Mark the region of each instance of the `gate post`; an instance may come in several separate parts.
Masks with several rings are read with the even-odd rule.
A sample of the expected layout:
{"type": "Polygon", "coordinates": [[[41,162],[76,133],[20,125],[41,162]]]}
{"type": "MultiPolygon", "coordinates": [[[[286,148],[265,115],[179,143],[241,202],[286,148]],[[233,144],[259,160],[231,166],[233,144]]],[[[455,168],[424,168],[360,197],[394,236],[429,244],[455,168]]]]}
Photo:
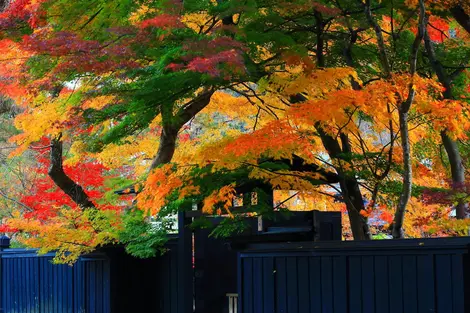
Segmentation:
{"type": "Polygon", "coordinates": [[[4,249],[8,249],[10,246],[10,238],[4,235],[0,237],[0,313],[4,313],[4,309],[3,305],[4,299],[3,300],[4,291],[4,287],[3,270],[2,265],[3,267],[3,253],[2,253],[4,249]]]}
{"type": "Polygon", "coordinates": [[[192,230],[188,227],[193,219],[187,218],[185,212],[183,211],[178,213],[178,313],[193,313],[193,273],[192,250],[192,230]]]}

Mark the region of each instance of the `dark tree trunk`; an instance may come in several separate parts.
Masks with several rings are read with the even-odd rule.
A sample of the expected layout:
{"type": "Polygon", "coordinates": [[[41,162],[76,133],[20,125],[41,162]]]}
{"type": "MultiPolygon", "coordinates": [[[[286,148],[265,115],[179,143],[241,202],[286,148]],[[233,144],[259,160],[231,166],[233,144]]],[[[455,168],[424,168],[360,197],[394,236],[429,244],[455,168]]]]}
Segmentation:
{"type": "Polygon", "coordinates": [[[408,113],[400,111],[399,113],[400,127],[400,133],[402,145],[403,153],[403,188],[400,197],[399,202],[394,218],[392,233],[393,238],[397,239],[404,238],[403,225],[405,210],[409,200],[411,198],[412,186],[412,177],[411,156],[411,152],[409,139],[408,118],[408,113]]]}
{"type": "MultiPolygon", "coordinates": [[[[367,240],[371,239],[367,218],[361,215],[360,211],[364,209],[363,197],[359,187],[359,183],[354,175],[343,171],[339,168],[337,168],[342,198],[346,205],[350,221],[351,230],[355,240],[367,240]]],[[[329,155],[332,160],[340,159],[343,153],[351,153],[349,140],[345,134],[341,134],[342,148],[338,140],[327,134],[323,130],[319,124],[316,128],[319,134],[323,144],[329,155]]],[[[325,24],[322,16],[319,12],[315,12],[316,30],[316,58],[318,67],[326,67],[326,63],[324,55],[324,30],[325,24]]],[[[303,95],[299,94],[292,97],[292,101],[297,102],[305,101],[306,99],[303,95]]]]}
{"type": "MultiPolygon", "coordinates": [[[[470,15],[465,12],[462,6],[458,5],[451,8],[450,11],[457,22],[469,33],[470,33],[470,15]]],[[[466,1],[468,0],[463,0],[466,1]]]]}
{"type": "MultiPolygon", "coordinates": [[[[363,196],[360,190],[359,183],[353,173],[349,173],[341,169],[339,165],[336,170],[338,171],[342,198],[346,205],[350,221],[351,229],[355,240],[370,240],[371,236],[368,224],[368,219],[360,214],[361,210],[365,209],[363,196]]],[[[351,153],[350,143],[346,134],[340,134],[341,146],[338,140],[329,135],[322,130],[321,127],[317,126],[317,130],[324,146],[332,160],[340,160],[342,159],[341,155],[351,153]]]]}
{"type": "MultiPolygon", "coordinates": [[[[455,141],[447,135],[446,131],[441,131],[441,137],[449,162],[451,168],[452,186],[453,190],[459,190],[465,187],[465,171],[457,142],[455,141]]],[[[435,53],[433,44],[427,32],[426,32],[424,37],[425,41],[425,46],[428,57],[435,72],[440,82],[445,88],[443,95],[445,99],[454,99],[451,77],[447,73],[441,63],[437,58],[435,53]]],[[[468,206],[463,200],[459,200],[456,207],[456,215],[457,219],[463,219],[466,217],[466,213],[468,206]]]]}
{"type": "Polygon", "coordinates": [[[368,223],[368,219],[360,214],[361,210],[365,209],[363,198],[362,194],[359,188],[359,184],[355,178],[350,178],[340,183],[341,189],[343,194],[343,198],[347,197],[346,205],[350,222],[351,229],[353,236],[354,240],[370,240],[371,236],[369,227],[368,223]]]}
{"type": "Polygon", "coordinates": [[[176,115],[172,114],[173,107],[161,107],[163,129],[160,138],[160,142],[157,154],[152,162],[150,169],[151,170],[163,164],[171,162],[176,148],[176,144],[178,133],[180,129],[210,103],[210,99],[215,91],[211,89],[207,89],[198,96],[185,105],[178,111],[176,115]]]}
{"type": "Polygon", "coordinates": [[[171,127],[163,127],[162,133],[161,133],[159,146],[157,154],[153,161],[152,160],[151,169],[153,169],[163,164],[169,163],[172,159],[175,151],[176,145],[176,141],[178,133],[178,129],[175,129],[171,127]]]}
{"type": "MultiPolygon", "coordinates": [[[[451,169],[452,181],[454,190],[458,190],[465,187],[465,171],[457,142],[453,140],[443,131],[441,134],[442,141],[448,157],[451,169]]],[[[456,215],[457,219],[462,219],[466,218],[466,213],[468,206],[463,200],[459,200],[459,201],[456,207],[456,215]]]]}
{"type": "Polygon", "coordinates": [[[57,186],[69,196],[77,205],[83,209],[88,208],[94,208],[95,206],[86,193],[82,187],[76,183],[64,172],[63,165],[63,147],[62,143],[60,139],[54,139],[51,141],[50,154],[50,162],[51,162],[48,174],[57,186]]]}

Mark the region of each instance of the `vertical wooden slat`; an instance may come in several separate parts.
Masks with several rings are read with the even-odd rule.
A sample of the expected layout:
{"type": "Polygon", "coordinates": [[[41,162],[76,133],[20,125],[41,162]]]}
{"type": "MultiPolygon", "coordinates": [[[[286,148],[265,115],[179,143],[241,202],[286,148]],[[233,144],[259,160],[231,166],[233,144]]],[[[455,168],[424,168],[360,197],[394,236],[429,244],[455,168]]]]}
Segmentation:
{"type": "Polygon", "coordinates": [[[171,312],[172,313],[178,313],[178,306],[180,302],[179,300],[178,287],[179,282],[178,277],[178,266],[177,259],[174,257],[177,255],[174,251],[172,254],[168,256],[168,257],[170,264],[170,272],[169,270],[170,275],[169,277],[168,286],[170,290],[171,312]]]}
{"type": "Polygon", "coordinates": [[[18,269],[20,265],[18,259],[15,259],[13,263],[13,268],[12,272],[14,281],[13,283],[14,287],[14,301],[12,307],[14,310],[18,310],[19,296],[20,292],[19,287],[19,281],[17,278],[19,273],[18,269]]]}
{"type": "MultiPolygon", "coordinates": [[[[287,292],[286,288],[287,284],[286,275],[286,259],[283,257],[275,257],[276,283],[276,309],[277,307],[276,313],[287,313],[287,292]]],[[[242,313],[248,313],[243,311],[242,313]]]]}
{"type": "Polygon", "coordinates": [[[29,275],[30,264],[30,258],[24,258],[25,261],[25,265],[22,270],[23,270],[23,276],[25,281],[24,288],[24,298],[22,306],[25,313],[30,313],[31,309],[30,307],[31,287],[32,282],[29,275]]]}
{"type": "Polygon", "coordinates": [[[388,268],[389,290],[389,304],[390,312],[403,312],[403,279],[402,260],[402,256],[389,256],[388,258],[389,264],[388,268]]]}
{"type": "Polygon", "coordinates": [[[15,279],[17,280],[18,286],[17,291],[18,293],[17,302],[14,308],[18,311],[24,310],[23,309],[22,305],[24,300],[23,298],[24,292],[25,287],[24,289],[25,280],[23,276],[23,272],[22,270],[24,267],[24,258],[18,258],[17,261],[16,274],[15,279]]]}
{"type": "Polygon", "coordinates": [[[376,312],[375,293],[374,265],[374,260],[373,256],[362,256],[362,290],[363,312],[369,313],[376,312]]]}
{"type": "Polygon", "coordinates": [[[6,309],[7,305],[7,293],[6,291],[9,286],[8,272],[7,269],[6,271],[7,263],[3,255],[3,254],[0,253],[0,257],[1,267],[0,275],[1,275],[0,279],[2,279],[2,290],[0,290],[1,294],[0,295],[0,303],[3,309],[6,309]]]}
{"type": "Polygon", "coordinates": [[[104,310],[104,300],[105,302],[103,290],[104,292],[103,277],[103,260],[99,260],[95,262],[96,264],[96,289],[97,295],[96,299],[97,313],[105,313],[104,310]]]}
{"type": "Polygon", "coordinates": [[[63,273],[62,269],[63,265],[51,265],[54,276],[54,292],[53,296],[55,304],[56,312],[62,312],[62,304],[63,300],[62,287],[62,273],[63,273]]]}
{"type": "Polygon", "coordinates": [[[417,275],[416,260],[416,256],[407,256],[402,257],[403,265],[403,313],[414,313],[418,312],[417,297],[417,275]]]}
{"type": "Polygon", "coordinates": [[[47,275],[48,275],[48,297],[47,301],[49,305],[49,313],[57,313],[55,309],[54,288],[54,274],[51,262],[51,258],[47,257],[49,258],[43,258],[45,259],[47,275]]]}
{"type": "Polygon", "coordinates": [[[333,269],[333,293],[334,313],[346,313],[347,311],[347,264],[345,256],[340,256],[336,257],[333,257],[332,261],[333,269]]]}
{"type": "Polygon", "coordinates": [[[298,300],[299,295],[298,286],[297,262],[297,257],[286,257],[286,262],[287,296],[287,312],[292,313],[299,313],[298,300]]]}
{"type": "Polygon", "coordinates": [[[14,309],[14,300],[16,288],[15,284],[16,284],[13,278],[14,276],[14,261],[13,259],[9,259],[7,269],[8,267],[9,285],[9,289],[11,292],[11,293],[8,297],[8,304],[6,308],[7,309],[11,310],[14,309]]]}
{"type": "Polygon", "coordinates": [[[453,308],[455,313],[461,313],[465,312],[465,302],[464,271],[463,254],[454,254],[451,257],[452,266],[451,264],[452,272],[452,280],[453,308]]]}
{"type": "Polygon", "coordinates": [[[107,313],[111,313],[111,308],[110,304],[111,298],[111,292],[110,287],[111,289],[110,279],[110,275],[111,265],[109,260],[106,260],[104,264],[103,274],[104,290],[104,295],[105,299],[104,306],[104,312],[107,313]]]}
{"type": "Polygon", "coordinates": [[[44,313],[46,309],[45,306],[47,305],[44,303],[45,293],[45,287],[46,277],[44,270],[43,259],[38,257],[38,268],[40,280],[39,283],[39,298],[38,300],[40,308],[39,313],[44,313]]]}
{"type": "Polygon", "coordinates": [[[178,268],[178,313],[191,313],[193,310],[193,281],[192,246],[192,231],[189,227],[189,225],[193,220],[189,218],[185,218],[185,212],[179,212],[178,215],[178,268]]]}
{"type": "Polygon", "coordinates": [[[321,271],[322,273],[321,264],[321,257],[309,257],[309,272],[310,294],[310,313],[322,313],[322,288],[321,271]]]}
{"type": "Polygon", "coordinates": [[[322,313],[329,313],[334,311],[333,294],[333,285],[332,281],[333,277],[332,268],[332,257],[322,256],[321,259],[321,270],[322,292],[322,313]]]}
{"type": "Polygon", "coordinates": [[[373,270],[375,274],[375,299],[377,308],[376,311],[382,313],[389,313],[389,297],[390,293],[389,288],[388,262],[389,256],[376,256],[374,259],[374,266],[373,270]]]}
{"type": "Polygon", "coordinates": [[[298,284],[299,312],[310,312],[310,297],[309,274],[309,262],[308,257],[299,257],[297,264],[297,272],[296,274],[298,278],[298,284]]]}
{"type": "Polygon", "coordinates": [[[275,276],[273,258],[271,257],[264,257],[263,260],[263,305],[264,303],[263,309],[263,313],[273,313],[275,309],[275,293],[274,289],[275,283],[275,276]]]}
{"type": "Polygon", "coordinates": [[[437,312],[457,312],[453,307],[453,300],[452,263],[451,256],[447,254],[441,255],[435,255],[435,272],[437,303],[437,312]]]}
{"type": "Polygon", "coordinates": [[[434,256],[430,254],[428,255],[421,255],[417,256],[417,263],[418,299],[418,312],[422,313],[435,312],[435,291],[434,280],[435,276],[434,269],[434,256]]]}
{"type": "Polygon", "coordinates": [[[72,267],[68,266],[67,266],[64,274],[66,283],[64,287],[65,296],[67,300],[66,303],[66,308],[65,312],[69,313],[73,313],[72,310],[73,305],[72,300],[71,294],[73,287],[73,281],[71,276],[72,272],[72,267]]]}
{"type": "Polygon", "coordinates": [[[262,258],[257,257],[253,259],[253,302],[254,312],[263,313],[263,296],[264,290],[263,292],[264,287],[263,282],[263,267],[262,258]]]}
{"type": "Polygon", "coordinates": [[[74,307],[74,313],[79,312],[84,310],[85,308],[83,305],[83,294],[84,290],[83,285],[83,262],[80,262],[74,265],[74,289],[73,293],[74,307]]]}
{"type": "Polygon", "coordinates": [[[359,312],[357,313],[363,312],[362,307],[362,268],[361,261],[362,261],[360,256],[350,256],[348,262],[349,271],[348,272],[348,282],[349,288],[348,286],[349,304],[349,312],[359,312]]]}
{"type": "Polygon", "coordinates": [[[242,313],[259,313],[253,311],[253,293],[254,295],[253,288],[253,258],[244,258],[243,261],[243,298],[243,302],[242,313]]]}
{"type": "Polygon", "coordinates": [[[237,280],[237,292],[238,296],[236,301],[237,309],[239,309],[241,313],[242,309],[242,301],[244,289],[243,282],[244,273],[243,264],[243,259],[241,253],[238,253],[237,258],[237,271],[238,275],[237,280]]]}
{"type": "Polygon", "coordinates": [[[171,297],[171,274],[173,270],[171,266],[172,263],[170,261],[168,256],[165,256],[164,259],[162,269],[163,293],[163,301],[164,306],[163,308],[163,312],[167,313],[171,313],[172,304],[171,297]]]}

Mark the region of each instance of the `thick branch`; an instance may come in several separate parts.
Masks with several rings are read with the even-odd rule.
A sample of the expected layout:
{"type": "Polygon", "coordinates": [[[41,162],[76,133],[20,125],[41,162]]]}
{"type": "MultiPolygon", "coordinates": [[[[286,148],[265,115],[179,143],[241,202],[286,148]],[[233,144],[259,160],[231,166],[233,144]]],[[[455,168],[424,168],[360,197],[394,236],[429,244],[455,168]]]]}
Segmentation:
{"type": "MultiPolygon", "coordinates": [[[[465,184],[465,170],[457,142],[449,137],[445,130],[441,132],[441,138],[448,157],[449,162],[451,169],[451,173],[453,185],[453,188],[462,188],[465,184]]],[[[446,72],[443,66],[436,56],[433,45],[433,44],[426,30],[424,39],[425,41],[425,46],[427,54],[433,68],[437,75],[440,82],[446,89],[443,94],[445,99],[453,99],[452,84],[452,79],[446,72]]],[[[462,219],[466,217],[466,213],[468,206],[464,201],[460,200],[456,207],[456,216],[458,219],[462,219]]]]}
{"type": "Polygon", "coordinates": [[[326,184],[339,183],[340,179],[339,175],[333,172],[328,171],[320,167],[319,165],[305,162],[305,160],[297,155],[293,155],[292,160],[288,160],[282,159],[281,162],[289,165],[291,171],[319,173],[322,177],[318,179],[318,181],[326,184]]]}
{"type": "Polygon", "coordinates": [[[215,90],[206,90],[200,95],[193,99],[183,106],[175,116],[172,115],[172,107],[162,107],[162,119],[163,129],[160,138],[160,142],[157,154],[152,163],[150,169],[151,170],[163,164],[171,162],[176,148],[176,143],[179,130],[198,113],[209,104],[211,96],[212,96],[215,90]]]}
{"type": "Polygon", "coordinates": [[[54,139],[51,141],[50,156],[50,167],[48,173],[51,178],[57,186],[69,196],[77,205],[83,209],[88,208],[94,208],[95,206],[86,193],[82,187],[76,183],[64,172],[62,156],[63,152],[63,146],[61,141],[59,137],[59,139],[54,139]]]}
{"type": "Polygon", "coordinates": [[[451,8],[450,11],[457,22],[469,33],[470,33],[470,15],[466,13],[462,6],[458,5],[451,8]]]}
{"type": "Polygon", "coordinates": [[[365,6],[364,7],[364,11],[367,19],[371,27],[373,28],[376,35],[377,39],[379,54],[380,61],[382,66],[385,77],[389,78],[391,74],[391,68],[389,60],[386,51],[385,47],[385,43],[382,32],[381,28],[373,16],[371,11],[370,0],[366,0],[365,6]]]}

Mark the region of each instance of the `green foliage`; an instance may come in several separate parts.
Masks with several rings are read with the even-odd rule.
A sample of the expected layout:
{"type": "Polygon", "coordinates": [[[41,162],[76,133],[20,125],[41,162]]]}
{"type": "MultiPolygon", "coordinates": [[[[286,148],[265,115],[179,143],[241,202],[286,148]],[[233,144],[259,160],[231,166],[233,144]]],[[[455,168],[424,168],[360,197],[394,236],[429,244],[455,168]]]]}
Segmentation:
{"type": "Polygon", "coordinates": [[[120,242],[124,244],[128,253],[136,257],[143,258],[147,258],[155,256],[158,253],[164,253],[164,246],[168,239],[168,231],[171,227],[172,220],[166,219],[159,219],[159,223],[157,224],[149,222],[148,218],[144,218],[144,212],[137,210],[130,210],[123,216],[124,226],[124,230],[120,234],[120,242]]]}

